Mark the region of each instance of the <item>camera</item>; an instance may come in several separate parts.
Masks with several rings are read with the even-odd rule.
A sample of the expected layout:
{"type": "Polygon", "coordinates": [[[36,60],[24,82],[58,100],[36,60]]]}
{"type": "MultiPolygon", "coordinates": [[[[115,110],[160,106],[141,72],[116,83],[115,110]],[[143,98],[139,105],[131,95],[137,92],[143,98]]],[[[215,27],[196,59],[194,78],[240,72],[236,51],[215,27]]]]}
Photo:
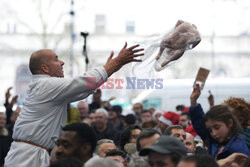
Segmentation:
{"type": "Polygon", "coordinates": [[[81,32],[81,34],[80,32],[81,36],[85,37],[85,38],[90,34],[87,32],[81,32]]]}

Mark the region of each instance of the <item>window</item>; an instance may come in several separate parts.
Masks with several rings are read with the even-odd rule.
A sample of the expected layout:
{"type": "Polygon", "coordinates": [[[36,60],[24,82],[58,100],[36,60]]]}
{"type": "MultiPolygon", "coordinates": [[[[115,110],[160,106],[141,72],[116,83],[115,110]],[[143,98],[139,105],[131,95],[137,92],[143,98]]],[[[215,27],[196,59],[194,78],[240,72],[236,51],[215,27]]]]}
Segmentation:
{"type": "Polygon", "coordinates": [[[135,22],[133,21],[127,21],[126,24],[126,33],[131,33],[131,34],[135,33],[135,22]]]}
{"type": "Polygon", "coordinates": [[[95,32],[98,33],[104,33],[105,31],[106,22],[106,18],[105,15],[101,14],[99,14],[95,16],[95,32]]]}
{"type": "Polygon", "coordinates": [[[157,109],[161,108],[162,99],[160,98],[152,98],[145,100],[141,103],[143,103],[143,107],[147,109],[149,109],[151,107],[155,107],[153,108],[157,109]]]}

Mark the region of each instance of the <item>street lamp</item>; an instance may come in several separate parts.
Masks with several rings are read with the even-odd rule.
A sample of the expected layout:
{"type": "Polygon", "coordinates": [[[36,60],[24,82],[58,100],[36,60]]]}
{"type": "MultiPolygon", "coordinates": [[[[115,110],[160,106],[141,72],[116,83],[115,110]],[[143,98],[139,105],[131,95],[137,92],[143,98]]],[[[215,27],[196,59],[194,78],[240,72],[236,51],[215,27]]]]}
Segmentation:
{"type": "Polygon", "coordinates": [[[87,72],[88,68],[88,65],[89,61],[87,53],[87,36],[90,34],[87,32],[81,32],[80,35],[84,38],[83,51],[82,52],[83,56],[85,56],[86,70],[87,72]]]}

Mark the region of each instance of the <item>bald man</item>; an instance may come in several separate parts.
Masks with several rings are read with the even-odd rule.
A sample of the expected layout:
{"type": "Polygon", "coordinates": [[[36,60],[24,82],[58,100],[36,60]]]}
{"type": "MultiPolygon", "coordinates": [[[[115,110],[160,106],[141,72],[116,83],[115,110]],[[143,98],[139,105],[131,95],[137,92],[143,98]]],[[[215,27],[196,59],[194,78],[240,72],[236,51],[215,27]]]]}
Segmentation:
{"type": "Polygon", "coordinates": [[[77,104],[77,108],[80,113],[80,117],[82,121],[83,120],[88,117],[89,111],[89,107],[87,102],[83,101],[79,101],[77,104]]]}
{"type": "Polygon", "coordinates": [[[186,137],[183,143],[184,143],[184,144],[186,148],[189,152],[194,154],[196,150],[196,146],[193,135],[187,132],[186,133],[186,137]]]}
{"type": "Polygon", "coordinates": [[[66,108],[68,103],[74,102],[85,98],[92,93],[93,93],[96,88],[106,81],[108,77],[118,70],[124,65],[131,62],[142,61],[135,58],[144,54],[142,53],[137,53],[144,49],[138,49],[139,44],[127,48],[127,42],[123,47],[116,58],[112,58],[115,52],[112,52],[106,64],[102,67],[89,71],[83,76],[75,78],[69,79],[64,78],[63,68],[64,62],[60,60],[56,54],[50,50],[40,50],[33,53],[30,58],[29,66],[30,70],[33,75],[33,80],[29,86],[26,97],[24,101],[22,110],[14,126],[13,138],[14,140],[6,158],[5,159],[5,167],[22,167],[26,166],[35,167],[41,167],[49,166],[49,156],[48,151],[54,147],[55,141],[58,137],[61,129],[66,123],[67,112],[66,108]],[[91,83],[88,81],[91,77],[91,83]]]}

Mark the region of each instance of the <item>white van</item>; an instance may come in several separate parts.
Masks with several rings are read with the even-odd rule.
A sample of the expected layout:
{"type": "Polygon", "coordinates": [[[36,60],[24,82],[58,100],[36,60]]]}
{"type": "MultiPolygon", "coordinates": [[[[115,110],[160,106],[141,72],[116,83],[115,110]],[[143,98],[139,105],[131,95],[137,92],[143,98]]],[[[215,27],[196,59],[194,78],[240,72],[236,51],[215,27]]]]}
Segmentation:
{"type": "MultiPolygon", "coordinates": [[[[177,79],[173,80],[164,80],[164,84],[163,89],[156,89],[146,90],[139,94],[136,98],[132,100],[133,103],[142,102],[144,107],[147,108],[153,107],[157,109],[161,109],[169,111],[176,111],[176,105],[182,104],[186,106],[190,106],[190,96],[193,89],[193,85],[194,79],[177,79]]],[[[229,78],[212,79],[208,78],[204,88],[201,93],[201,95],[198,101],[203,107],[204,111],[207,111],[209,108],[208,99],[207,99],[209,95],[208,91],[211,90],[215,100],[215,104],[220,104],[226,99],[231,96],[236,97],[240,97],[250,101],[250,78],[243,78],[227,79],[229,78]]]]}

